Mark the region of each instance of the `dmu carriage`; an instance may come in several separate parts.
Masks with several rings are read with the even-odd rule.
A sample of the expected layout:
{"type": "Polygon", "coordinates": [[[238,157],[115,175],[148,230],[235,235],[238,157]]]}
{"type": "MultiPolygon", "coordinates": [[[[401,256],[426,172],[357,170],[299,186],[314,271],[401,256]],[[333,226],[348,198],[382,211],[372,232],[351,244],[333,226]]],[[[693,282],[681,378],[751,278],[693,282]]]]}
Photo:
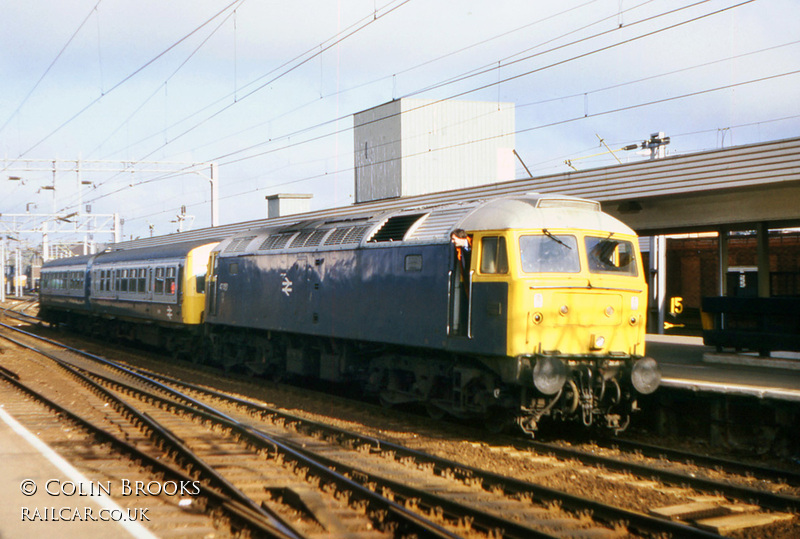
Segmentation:
{"type": "Polygon", "coordinates": [[[188,356],[199,350],[205,300],[204,287],[209,252],[217,244],[202,241],[151,248],[115,251],[51,261],[42,267],[40,291],[40,317],[54,323],[67,323],[74,328],[99,335],[125,338],[162,348],[180,355],[188,356]]]}
{"type": "MultiPolygon", "coordinates": [[[[479,417],[494,425],[512,421],[531,434],[543,418],[575,420],[621,430],[626,426],[638,395],[653,392],[661,380],[656,363],[644,355],[647,289],[635,232],[602,211],[596,202],[569,197],[533,194],[405,210],[379,210],[357,214],[307,214],[293,222],[284,218],[280,225],[240,233],[198,253],[194,265],[174,266],[182,284],[175,293],[204,295],[203,347],[210,362],[276,376],[296,375],[336,382],[356,383],[388,404],[422,404],[435,416],[479,417]],[[466,230],[472,247],[458,256],[449,235],[455,229],[466,230]],[[202,285],[197,262],[210,250],[206,279],[202,285]]],[[[133,285],[155,299],[156,267],[137,265],[148,257],[143,249],[98,255],[87,264],[84,308],[94,315],[162,325],[152,310],[135,317],[115,281],[97,288],[98,269],[106,266],[118,272],[127,256],[128,271],[144,269],[144,282],[133,285]]],[[[51,288],[42,288],[42,309],[60,322],[82,312],[61,300],[51,288]]],[[[48,264],[44,275],[62,266],[48,264]]],[[[197,328],[197,309],[190,323],[197,328]]]]}

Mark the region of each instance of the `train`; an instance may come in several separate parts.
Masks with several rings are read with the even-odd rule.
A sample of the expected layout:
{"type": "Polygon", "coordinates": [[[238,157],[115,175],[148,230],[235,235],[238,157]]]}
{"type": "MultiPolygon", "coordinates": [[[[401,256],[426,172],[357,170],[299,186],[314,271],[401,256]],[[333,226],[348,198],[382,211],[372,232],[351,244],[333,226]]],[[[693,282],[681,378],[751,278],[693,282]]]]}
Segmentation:
{"type": "Polygon", "coordinates": [[[657,362],[645,355],[647,285],[635,231],[601,210],[599,202],[574,197],[533,193],[411,208],[306,214],[273,225],[237,233],[221,241],[199,240],[147,248],[134,248],[50,261],[43,265],[40,292],[40,318],[52,324],[61,324],[105,338],[126,338],[162,348],[185,358],[275,378],[291,377],[355,386],[389,406],[408,405],[424,408],[434,417],[452,416],[478,420],[493,428],[515,425],[532,436],[542,421],[567,421],[619,431],[626,428],[641,396],[654,392],[661,381],[657,362]],[[463,247],[455,247],[450,237],[457,230],[467,237],[463,247]]]}

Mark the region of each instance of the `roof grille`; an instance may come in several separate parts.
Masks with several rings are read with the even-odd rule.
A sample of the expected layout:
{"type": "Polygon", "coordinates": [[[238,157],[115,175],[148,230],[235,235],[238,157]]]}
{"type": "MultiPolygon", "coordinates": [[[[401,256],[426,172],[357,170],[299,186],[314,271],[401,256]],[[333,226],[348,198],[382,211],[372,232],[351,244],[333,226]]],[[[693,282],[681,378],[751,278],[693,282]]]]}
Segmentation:
{"type": "Polygon", "coordinates": [[[335,229],[325,241],[324,245],[340,245],[350,243],[359,243],[368,230],[370,229],[371,225],[364,226],[356,226],[339,228],[335,229]]]}
{"type": "Polygon", "coordinates": [[[365,226],[353,227],[348,233],[345,237],[343,243],[359,243],[362,239],[366,233],[371,227],[370,225],[365,226]]]}
{"type": "Polygon", "coordinates": [[[306,241],[303,245],[307,247],[312,247],[319,246],[327,233],[331,230],[329,229],[325,229],[323,230],[315,230],[306,241]]]}
{"type": "Polygon", "coordinates": [[[314,230],[305,230],[296,235],[292,242],[290,247],[294,248],[303,247],[305,243],[311,236],[314,232],[314,230]]]}
{"type": "Polygon", "coordinates": [[[248,236],[246,237],[234,238],[225,250],[226,253],[231,252],[245,252],[247,245],[257,236],[248,236]]]}
{"type": "Polygon", "coordinates": [[[278,234],[269,236],[262,244],[258,250],[270,250],[281,249],[285,247],[290,239],[295,233],[288,233],[286,234],[278,234]]]}
{"type": "Polygon", "coordinates": [[[424,214],[405,214],[391,217],[378,229],[369,241],[370,243],[377,242],[381,242],[402,241],[409,230],[424,214]]]}
{"type": "Polygon", "coordinates": [[[325,245],[339,245],[343,243],[344,238],[347,234],[353,227],[344,227],[342,228],[336,228],[333,233],[329,236],[325,242],[325,245]]]}

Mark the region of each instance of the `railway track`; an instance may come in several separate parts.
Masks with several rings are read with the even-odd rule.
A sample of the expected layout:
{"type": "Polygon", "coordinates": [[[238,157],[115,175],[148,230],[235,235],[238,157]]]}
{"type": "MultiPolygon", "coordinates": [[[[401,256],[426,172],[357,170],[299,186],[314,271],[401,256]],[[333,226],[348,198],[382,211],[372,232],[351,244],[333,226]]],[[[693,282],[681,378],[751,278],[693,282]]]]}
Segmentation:
{"type": "MultiPolygon", "coordinates": [[[[671,456],[678,460],[702,460],[707,467],[719,474],[726,469],[727,479],[719,480],[697,477],[694,471],[685,473],[662,469],[664,459],[659,459],[659,465],[643,465],[611,457],[598,456],[584,451],[535,442],[520,443],[514,438],[515,450],[506,454],[521,460],[544,462],[545,455],[554,456],[558,461],[557,468],[564,469],[564,461],[577,461],[589,467],[576,473],[596,473],[599,467],[608,481],[638,484],[640,488],[663,488],[685,496],[690,502],[651,509],[653,514],[666,518],[692,521],[702,528],[721,531],[790,519],[791,515],[783,512],[800,510],[800,499],[791,494],[783,494],[754,488],[746,484],[735,484],[734,473],[745,483],[772,478],[775,488],[800,488],[800,478],[796,474],[724,460],[672,451],[671,456]]],[[[449,459],[439,457],[371,436],[364,436],[308,421],[263,406],[154,374],[163,381],[215,399],[219,405],[222,401],[235,403],[250,413],[270,417],[272,421],[291,422],[297,429],[313,437],[330,439],[345,447],[361,447],[408,465],[434,470],[437,475],[456,477],[467,483],[476,482],[485,490],[502,492],[516,498],[541,500],[578,513],[588,509],[584,498],[493,473],[449,459]]],[[[625,520],[641,530],[655,531],[647,519],[637,520],[637,516],[603,504],[597,504],[590,507],[593,515],[609,522],[625,520]]],[[[643,447],[628,443],[639,455],[643,447]]],[[[574,474],[579,467],[573,464],[566,467],[574,474]]],[[[400,488],[390,484],[384,487],[391,491],[400,488]]],[[[659,448],[650,448],[655,454],[659,448]]],[[[679,533],[688,534],[684,528],[679,533]]]]}
{"type": "MultiPolygon", "coordinates": [[[[759,507],[734,501],[748,499],[754,494],[746,489],[737,494],[727,486],[727,498],[711,497],[708,492],[719,492],[720,484],[693,484],[700,493],[695,502],[682,504],[685,510],[680,512],[663,509],[657,517],[619,508],[512,478],[485,472],[480,469],[371,437],[367,437],[307,421],[255,403],[196,386],[148,373],[145,388],[109,379],[102,383],[114,385],[116,392],[133,393],[152,403],[160,401],[159,409],[182,407],[182,413],[195,417],[194,421],[211,422],[220,430],[240,428],[238,439],[250,439],[237,458],[254,450],[273,459],[285,461],[304,457],[316,463],[298,465],[314,478],[309,483],[334,481],[322,478],[325,469],[338,473],[351,483],[335,487],[341,496],[353,499],[355,486],[384,493],[384,497],[406,509],[415,508],[434,520],[433,524],[456,534],[471,532],[490,534],[502,529],[505,536],[617,536],[621,534],[668,534],[676,537],[711,536],[715,534],[668,520],[663,517],[705,520],[721,511],[764,515],[763,508],[796,509],[796,498],[776,496],[759,507]],[[501,515],[515,514],[518,518],[511,522],[501,515]],[[438,496],[439,491],[447,492],[449,496],[438,496]],[[180,389],[177,394],[166,386],[180,389]]],[[[337,519],[308,487],[284,487],[273,483],[266,489],[272,501],[287,505],[318,524],[332,526],[337,519]]],[[[589,459],[573,454],[553,457],[554,447],[516,448],[518,458],[529,460],[554,458],[581,462],[589,459]]],[[[629,483],[632,469],[639,476],[656,477],[653,471],[635,467],[626,469],[624,463],[607,461],[583,462],[587,469],[616,468],[629,483]]],[[[229,457],[220,454],[215,466],[233,472],[229,457]]],[[[689,484],[673,472],[671,477],[658,479],[666,484],[689,484]]],[[[249,464],[246,474],[252,475],[249,464]]],[[[163,412],[150,411],[154,416],[163,412]]],[[[357,503],[370,504],[362,499],[357,503]]]]}

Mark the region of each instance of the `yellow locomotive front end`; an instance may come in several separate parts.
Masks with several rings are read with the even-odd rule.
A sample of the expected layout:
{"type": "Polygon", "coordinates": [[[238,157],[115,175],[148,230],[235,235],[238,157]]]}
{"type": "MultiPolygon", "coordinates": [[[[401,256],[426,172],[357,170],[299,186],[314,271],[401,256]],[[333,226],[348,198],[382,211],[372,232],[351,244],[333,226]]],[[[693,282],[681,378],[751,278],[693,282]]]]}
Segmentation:
{"type": "Polygon", "coordinates": [[[513,239],[519,257],[518,272],[510,298],[509,355],[532,354],[538,355],[636,357],[644,355],[647,288],[636,246],[637,237],[610,234],[602,231],[551,230],[545,229],[532,231],[515,231],[513,239]]]}
{"type": "Polygon", "coordinates": [[[516,421],[525,431],[533,433],[542,417],[581,421],[587,426],[598,424],[618,431],[626,428],[638,395],[652,393],[660,382],[660,374],[654,360],[645,357],[647,284],[635,233],[621,222],[599,211],[599,203],[578,200],[550,200],[541,198],[531,227],[476,231],[473,240],[479,259],[474,277],[476,283],[501,279],[508,283],[508,306],[506,331],[507,357],[516,358],[516,379],[529,389],[522,391],[521,409],[516,421]],[[486,271],[486,261],[498,257],[492,251],[499,243],[503,245],[504,272],[486,271]]]}

